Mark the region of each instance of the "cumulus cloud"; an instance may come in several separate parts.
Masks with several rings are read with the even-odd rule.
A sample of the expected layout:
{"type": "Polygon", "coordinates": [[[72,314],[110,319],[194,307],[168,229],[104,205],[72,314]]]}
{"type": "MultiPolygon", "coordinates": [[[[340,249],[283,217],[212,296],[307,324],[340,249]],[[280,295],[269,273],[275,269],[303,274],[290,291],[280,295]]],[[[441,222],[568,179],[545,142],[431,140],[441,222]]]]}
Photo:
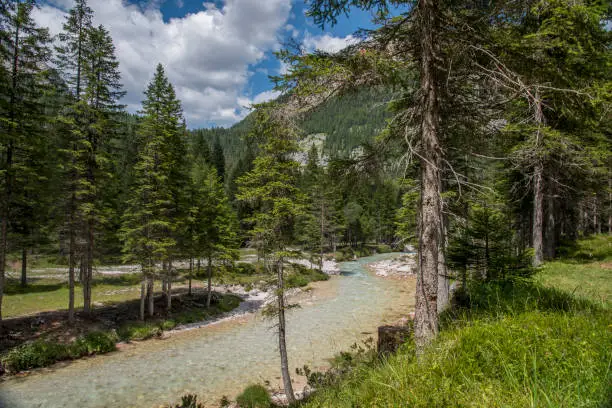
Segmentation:
{"type": "Polygon", "coordinates": [[[306,31],[303,42],[305,49],[310,52],[318,50],[330,53],[334,53],[339,51],[350,45],[357,43],[360,40],[352,35],[348,35],[344,37],[336,37],[329,34],[317,35],[313,35],[306,31]]]}
{"type": "MultiPolygon", "coordinates": [[[[95,12],[94,23],[103,25],[109,29],[115,44],[124,86],[127,94],[123,102],[134,112],[140,104],[143,90],[150,79],[158,62],[162,63],[183,104],[189,127],[201,126],[212,122],[218,125],[229,125],[243,118],[248,112],[244,107],[245,98],[243,91],[250,77],[249,66],[262,60],[266,51],[278,48],[277,34],[285,28],[291,8],[291,0],[225,0],[222,6],[217,7],[212,3],[205,3],[202,11],[165,21],[155,1],[144,7],[119,0],[90,0],[89,5],[95,12]]],[[[35,18],[40,25],[49,27],[52,34],[60,33],[66,9],[72,5],[70,0],[54,0],[35,11],[35,18]]],[[[261,94],[254,97],[252,101],[265,97],[261,94]]]]}

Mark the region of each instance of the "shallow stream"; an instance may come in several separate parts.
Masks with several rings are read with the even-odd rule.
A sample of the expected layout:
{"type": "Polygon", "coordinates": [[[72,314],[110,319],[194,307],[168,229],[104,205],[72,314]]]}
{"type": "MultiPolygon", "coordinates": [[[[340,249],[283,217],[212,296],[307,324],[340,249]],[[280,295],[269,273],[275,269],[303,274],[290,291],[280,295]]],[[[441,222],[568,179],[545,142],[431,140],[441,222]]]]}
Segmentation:
{"type": "MultiPolygon", "coordinates": [[[[195,393],[208,404],[217,403],[223,394],[233,397],[249,384],[269,382],[272,387],[281,388],[277,342],[273,322],[262,317],[259,312],[201,328],[175,333],[163,340],[151,340],[127,346],[114,353],[57,365],[48,369],[38,370],[25,377],[14,377],[0,383],[0,407],[20,408],[119,407],[157,407],[166,403],[176,402],[182,394],[195,393]]],[[[414,280],[387,280],[374,276],[366,271],[365,264],[395,256],[391,254],[382,254],[340,264],[341,275],[332,277],[329,281],[315,283],[313,291],[299,296],[300,307],[289,311],[287,334],[291,373],[305,364],[317,368],[325,368],[327,359],[348,348],[354,343],[376,335],[376,326],[394,321],[414,308],[414,280]]],[[[294,374],[297,392],[304,382],[294,374]]]]}

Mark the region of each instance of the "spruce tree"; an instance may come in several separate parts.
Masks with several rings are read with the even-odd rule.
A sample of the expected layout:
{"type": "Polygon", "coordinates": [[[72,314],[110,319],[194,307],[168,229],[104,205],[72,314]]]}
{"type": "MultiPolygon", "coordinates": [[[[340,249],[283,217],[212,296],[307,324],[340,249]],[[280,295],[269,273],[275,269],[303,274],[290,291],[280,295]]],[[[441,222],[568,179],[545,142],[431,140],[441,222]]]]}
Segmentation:
{"type": "Polygon", "coordinates": [[[152,80],[148,85],[143,103],[143,118],[138,131],[138,160],[135,166],[132,196],[128,201],[123,220],[122,232],[124,240],[125,261],[141,264],[143,278],[141,294],[141,303],[140,318],[144,319],[146,298],[148,298],[148,312],[151,317],[154,313],[153,304],[153,289],[154,279],[158,272],[158,264],[170,261],[177,244],[175,216],[177,211],[173,183],[174,168],[182,164],[176,161],[185,159],[177,155],[175,143],[181,139],[184,133],[181,104],[176,98],[173,88],[168,79],[160,63],[152,80]]]}
{"type": "Polygon", "coordinates": [[[2,193],[0,201],[0,319],[5,276],[6,257],[10,220],[15,220],[15,226],[21,225],[22,231],[17,231],[24,239],[33,224],[19,221],[35,209],[37,205],[36,199],[31,193],[36,190],[36,185],[46,174],[38,166],[43,163],[46,142],[43,137],[43,127],[45,120],[44,108],[41,102],[46,86],[44,79],[44,75],[50,55],[48,30],[38,27],[33,20],[32,11],[35,5],[35,1],[19,1],[6,4],[2,11],[2,66],[0,75],[4,79],[0,87],[0,186],[2,193]]]}
{"type": "MultiPolygon", "coordinates": [[[[66,210],[65,222],[68,238],[69,298],[69,322],[74,321],[74,305],[75,269],[80,259],[84,294],[89,293],[89,252],[92,240],[88,233],[87,222],[87,214],[83,214],[82,210],[89,214],[92,209],[90,205],[84,204],[91,195],[90,186],[86,177],[88,151],[90,146],[86,145],[89,136],[89,118],[91,111],[83,97],[86,81],[85,72],[89,33],[92,28],[93,11],[88,6],[86,0],[77,0],[73,8],[69,11],[63,26],[63,30],[59,35],[60,45],[56,47],[56,63],[68,88],[70,97],[58,118],[61,125],[59,129],[63,134],[61,150],[64,156],[62,168],[65,174],[66,194],[65,206],[66,210]]],[[[85,300],[84,307],[88,310],[90,304],[85,300]]]]}

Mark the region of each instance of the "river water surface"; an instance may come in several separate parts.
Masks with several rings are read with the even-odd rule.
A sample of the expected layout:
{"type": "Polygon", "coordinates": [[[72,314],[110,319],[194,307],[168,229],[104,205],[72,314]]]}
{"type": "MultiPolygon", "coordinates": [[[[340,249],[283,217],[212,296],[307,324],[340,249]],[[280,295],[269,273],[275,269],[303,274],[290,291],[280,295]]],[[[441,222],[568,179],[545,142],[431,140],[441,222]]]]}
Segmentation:
{"type": "MultiPolygon", "coordinates": [[[[208,404],[217,403],[223,394],[233,397],[249,384],[269,382],[272,387],[281,388],[278,350],[273,322],[262,317],[260,312],[197,329],[175,333],[167,339],[147,341],[125,347],[114,353],[57,365],[49,369],[38,370],[25,377],[13,377],[0,383],[0,407],[23,408],[42,407],[46,408],[93,407],[155,407],[175,401],[184,393],[195,393],[208,404]]],[[[315,283],[312,293],[299,296],[300,307],[289,311],[287,333],[291,372],[305,364],[317,368],[325,368],[327,359],[369,336],[376,338],[376,327],[405,315],[414,308],[414,282],[410,280],[386,280],[372,275],[365,270],[365,264],[393,256],[393,254],[383,254],[340,264],[341,275],[332,277],[329,281],[315,283]]]]}

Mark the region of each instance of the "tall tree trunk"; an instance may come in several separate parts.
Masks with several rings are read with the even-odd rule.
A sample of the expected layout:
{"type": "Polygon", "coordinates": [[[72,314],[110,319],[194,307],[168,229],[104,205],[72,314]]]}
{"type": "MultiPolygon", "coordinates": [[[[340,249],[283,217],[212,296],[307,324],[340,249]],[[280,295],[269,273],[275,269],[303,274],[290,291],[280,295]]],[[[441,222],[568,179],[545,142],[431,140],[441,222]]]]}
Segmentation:
{"type": "Polygon", "coordinates": [[[320,244],[320,245],[319,268],[322,273],[323,269],[323,263],[324,243],[325,234],[324,225],[324,216],[325,212],[324,209],[324,205],[322,202],[321,207],[321,213],[320,244]]]}
{"type": "Polygon", "coordinates": [[[277,266],[278,280],[278,289],[277,293],[278,307],[278,335],[281,364],[281,370],[285,394],[286,394],[288,403],[291,404],[295,403],[295,399],[289,369],[288,357],[286,343],[286,331],[284,293],[283,259],[281,257],[277,266]]]}
{"type": "MultiPolygon", "coordinates": [[[[4,201],[2,205],[2,214],[0,238],[0,323],[2,320],[2,304],[4,289],[5,280],[6,258],[7,245],[8,225],[8,199],[10,196],[10,188],[6,187],[5,192],[9,194],[5,194],[4,201]]],[[[9,179],[8,175],[6,178],[9,179]]]]}
{"type": "Polygon", "coordinates": [[[446,231],[447,231],[446,224],[446,217],[443,216],[441,227],[441,234],[438,265],[438,291],[437,308],[438,313],[441,313],[448,308],[450,300],[450,285],[449,272],[447,268],[445,255],[447,246],[446,231]]]}
{"type": "Polygon", "coordinates": [[[188,286],[188,295],[191,296],[192,294],[192,280],[194,264],[194,260],[193,257],[190,257],[189,266],[188,286]]]}
{"type": "Polygon", "coordinates": [[[608,234],[612,234],[612,176],[611,178],[608,172],[608,234]]]}
{"type": "Polygon", "coordinates": [[[93,265],[94,231],[93,219],[89,218],[87,221],[87,229],[86,246],[83,265],[83,269],[82,273],[84,278],[82,282],[83,300],[83,311],[85,315],[90,315],[92,311],[91,306],[92,301],[91,296],[91,286],[93,275],[93,265]]]}
{"type": "Polygon", "coordinates": [[[211,303],[212,285],[212,257],[208,255],[207,276],[207,296],[206,307],[209,308],[211,303]]]}
{"type": "Polygon", "coordinates": [[[74,204],[76,199],[74,190],[71,195],[69,222],[69,257],[68,261],[69,265],[69,269],[68,273],[69,277],[69,295],[68,316],[68,320],[71,325],[74,321],[75,315],[75,268],[76,244],[74,220],[75,216],[74,204]]]}
{"type": "Polygon", "coordinates": [[[148,313],[150,317],[154,316],[154,281],[152,277],[148,277],[147,288],[148,309],[148,313]]]}
{"type": "Polygon", "coordinates": [[[167,283],[166,278],[167,272],[167,263],[166,261],[162,261],[162,292],[163,296],[167,296],[167,283]]]}
{"type": "MultiPolygon", "coordinates": [[[[145,317],[145,312],[146,294],[146,290],[147,280],[144,276],[143,279],[141,283],[140,304],[139,317],[141,321],[144,321],[145,317]]],[[[143,268],[144,270],[144,266],[143,264],[143,268]]]]}
{"type": "Polygon", "coordinates": [[[418,4],[418,8],[421,39],[420,89],[423,100],[422,104],[423,110],[421,125],[423,152],[421,162],[421,223],[419,245],[415,316],[414,324],[417,353],[422,354],[425,348],[438,334],[437,293],[438,289],[438,268],[440,244],[440,228],[442,220],[441,201],[441,184],[439,170],[441,159],[441,148],[439,144],[439,124],[440,120],[438,107],[435,62],[437,54],[436,33],[436,14],[438,7],[438,0],[420,0],[418,4]]]}
{"type": "MultiPolygon", "coordinates": [[[[533,241],[534,253],[533,266],[537,267],[541,265],[544,259],[543,224],[544,212],[543,208],[544,194],[544,165],[538,157],[534,171],[534,191],[533,214],[533,241]]],[[[534,107],[535,107],[534,117],[538,128],[536,132],[536,141],[535,150],[541,149],[541,140],[542,136],[540,128],[544,123],[544,117],[542,109],[542,105],[539,93],[536,90],[534,107]]]]}
{"type": "Polygon", "coordinates": [[[545,259],[550,260],[554,258],[555,254],[556,239],[555,236],[555,229],[556,225],[555,221],[555,203],[552,194],[546,199],[547,207],[546,215],[545,236],[544,244],[545,254],[545,259]]]}
{"type": "Polygon", "coordinates": [[[23,246],[22,250],[21,271],[21,286],[26,288],[27,284],[27,248],[23,246]]]}
{"type": "Polygon", "coordinates": [[[171,311],[172,303],[171,289],[172,283],[172,261],[171,258],[168,262],[167,281],[167,298],[166,296],[167,304],[167,311],[169,312],[171,311]]]}
{"type": "Polygon", "coordinates": [[[537,267],[541,265],[544,257],[543,244],[543,202],[544,198],[543,175],[543,169],[541,164],[537,164],[534,175],[534,187],[533,220],[533,245],[534,251],[533,266],[537,267]]]}

